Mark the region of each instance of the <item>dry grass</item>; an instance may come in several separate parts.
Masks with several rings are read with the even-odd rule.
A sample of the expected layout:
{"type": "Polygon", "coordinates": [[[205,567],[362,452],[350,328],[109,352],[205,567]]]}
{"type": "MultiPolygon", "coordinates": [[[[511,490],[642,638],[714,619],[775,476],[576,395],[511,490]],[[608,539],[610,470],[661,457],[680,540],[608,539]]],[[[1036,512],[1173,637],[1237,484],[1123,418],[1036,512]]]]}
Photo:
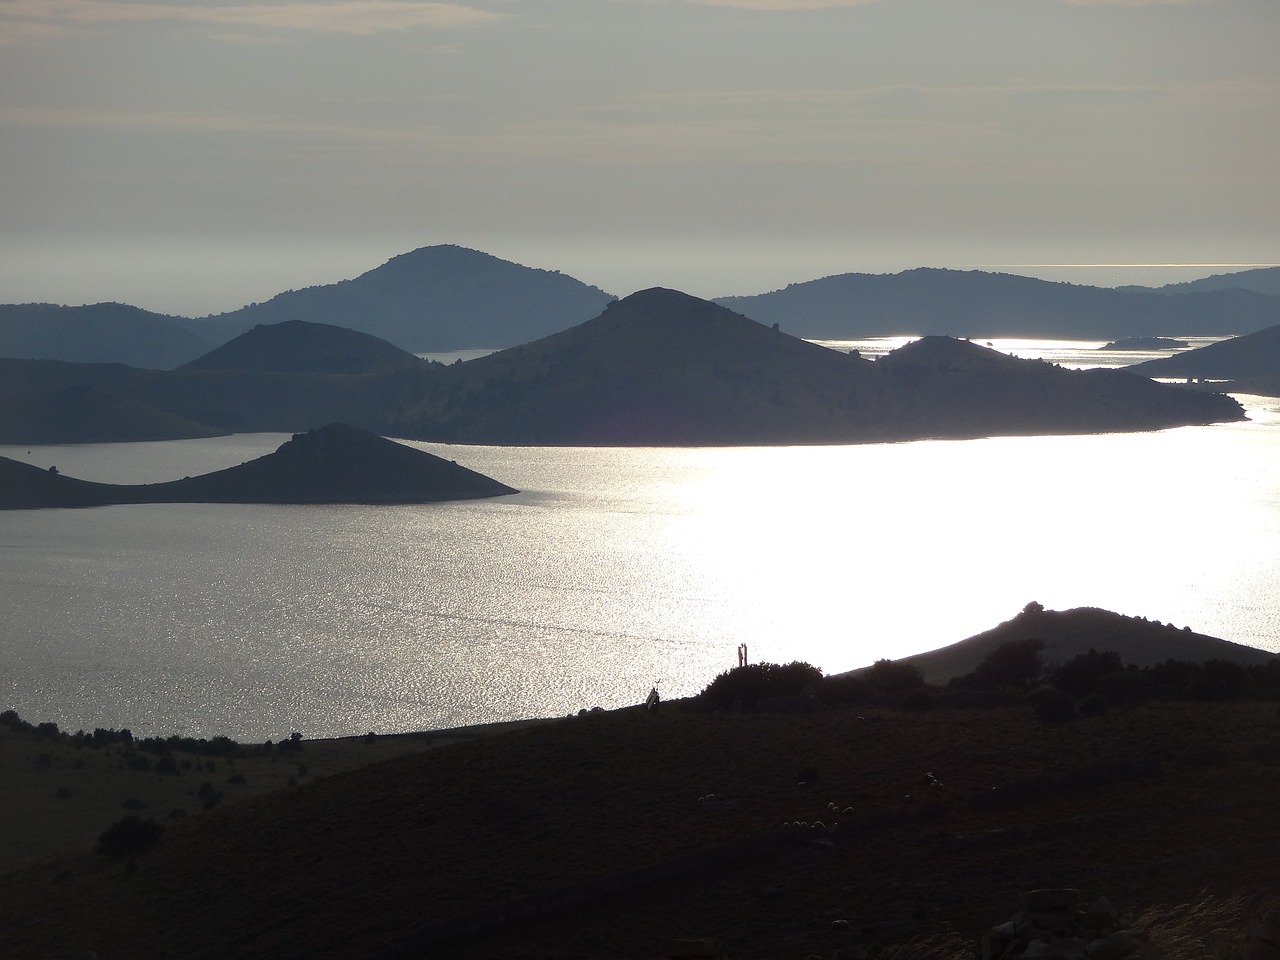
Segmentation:
{"type": "Polygon", "coordinates": [[[982,931],[1016,913],[1024,889],[1076,886],[1086,899],[1106,894],[1129,921],[1148,923],[1170,957],[1232,956],[1247,920],[1279,894],[1275,852],[1280,849],[1280,766],[1256,746],[1276,741],[1280,723],[1275,704],[1172,704],[1143,706],[1046,727],[1025,707],[864,715],[838,708],[807,714],[701,714],[666,705],[657,718],[632,710],[587,716],[415,753],[238,802],[169,827],[159,847],[130,864],[72,852],[0,875],[0,922],[9,956],[50,957],[91,948],[104,957],[282,957],[648,958],[667,937],[717,937],[734,960],[816,956],[971,957],[982,931]],[[833,801],[845,826],[833,834],[782,823],[830,821],[833,801]]]}

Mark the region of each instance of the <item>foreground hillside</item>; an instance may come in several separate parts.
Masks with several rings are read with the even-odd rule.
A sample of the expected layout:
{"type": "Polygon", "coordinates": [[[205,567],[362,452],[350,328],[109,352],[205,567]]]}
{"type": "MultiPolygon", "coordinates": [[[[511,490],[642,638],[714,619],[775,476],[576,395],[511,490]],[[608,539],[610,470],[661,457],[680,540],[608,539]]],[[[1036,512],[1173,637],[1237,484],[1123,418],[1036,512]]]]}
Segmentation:
{"type": "MultiPolygon", "coordinates": [[[[888,946],[923,937],[952,944],[950,956],[970,956],[982,931],[1014,914],[1024,890],[1072,885],[1088,900],[1104,894],[1129,918],[1149,907],[1245,893],[1254,898],[1278,894],[1274,855],[1280,836],[1273,800],[1280,789],[1280,720],[1275,703],[1146,703],[1054,725],[1040,722],[1026,705],[917,711],[832,706],[805,712],[697,712],[686,704],[598,713],[407,756],[169,822],[154,849],[115,860],[87,853],[35,862],[0,876],[0,920],[7,956],[162,957],[656,957],[665,938],[718,936],[732,958],[881,955],[888,946]]],[[[215,773],[179,772],[193,791],[202,780],[225,781],[235,762],[218,761],[215,773]]],[[[120,777],[130,777],[123,748],[114,747],[120,777]]],[[[83,763],[99,764],[101,755],[84,747],[83,763]]],[[[52,763],[74,764],[60,749],[52,763]]]]}

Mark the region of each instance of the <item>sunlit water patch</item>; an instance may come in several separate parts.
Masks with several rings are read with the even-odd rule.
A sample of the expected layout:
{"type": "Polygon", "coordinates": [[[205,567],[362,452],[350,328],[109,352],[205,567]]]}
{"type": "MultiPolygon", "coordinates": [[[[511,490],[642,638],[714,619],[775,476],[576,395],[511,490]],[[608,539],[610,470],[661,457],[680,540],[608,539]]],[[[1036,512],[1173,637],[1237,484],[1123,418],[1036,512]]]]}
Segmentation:
{"type": "MultiPolygon", "coordinates": [[[[1092,605],[1156,619],[1271,650],[1280,650],[1280,606],[1272,592],[1280,572],[1280,413],[1274,400],[1245,398],[1251,422],[1128,435],[1008,438],[853,446],[709,449],[509,448],[417,444],[520,488],[521,494],[492,500],[407,507],[329,506],[145,505],[0,513],[0,706],[69,727],[124,726],[145,733],[225,734],[252,739],[400,731],[639,703],[655,680],[669,697],[691,694],[736,662],[737,645],[747,643],[753,660],[806,660],[834,672],[938,647],[991,627],[1035,599],[1052,608],[1092,605]]],[[[288,436],[275,434],[170,443],[0,449],[67,474],[121,482],[167,479],[231,465],[275,449],[288,436]]]]}

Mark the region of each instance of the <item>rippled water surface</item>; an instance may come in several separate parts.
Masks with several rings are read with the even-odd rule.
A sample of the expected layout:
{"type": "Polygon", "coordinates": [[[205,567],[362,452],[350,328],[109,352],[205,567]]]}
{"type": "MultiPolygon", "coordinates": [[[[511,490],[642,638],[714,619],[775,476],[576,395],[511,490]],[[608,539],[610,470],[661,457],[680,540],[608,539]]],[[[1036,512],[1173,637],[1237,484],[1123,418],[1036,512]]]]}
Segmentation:
{"type": "MultiPolygon", "coordinates": [[[[639,702],[656,679],[669,697],[690,694],[736,662],[736,645],[747,642],[753,660],[807,660],[833,672],[942,646],[1007,620],[1033,598],[1052,608],[1092,605],[1156,619],[1272,650],[1280,650],[1280,422],[1274,401],[1245,397],[1252,422],[1130,435],[942,441],[857,446],[715,449],[591,449],[422,446],[519,487],[517,496],[479,502],[407,507],[155,505],[0,513],[0,706],[66,727],[127,726],[139,733],[224,734],[249,739],[403,731],[639,702]]],[[[90,479],[137,482],[205,472],[270,452],[287,436],[253,435],[202,441],[0,449],[0,453],[90,479]]]]}

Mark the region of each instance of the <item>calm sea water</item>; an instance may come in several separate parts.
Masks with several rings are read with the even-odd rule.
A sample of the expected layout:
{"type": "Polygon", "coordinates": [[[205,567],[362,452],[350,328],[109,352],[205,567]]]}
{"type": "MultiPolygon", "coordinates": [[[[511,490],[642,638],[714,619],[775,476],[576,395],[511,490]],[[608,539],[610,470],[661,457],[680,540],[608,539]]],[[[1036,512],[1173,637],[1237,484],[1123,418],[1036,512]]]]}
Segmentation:
{"type": "MultiPolygon", "coordinates": [[[[753,660],[808,660],[830,673],[943,646],[1011,618],[1031,599],[1057,609],[1090,605],[1155,619],[1280,652],[1280,404],[1246,396],[1251,422],[1129,435],[1010,438],[833,447],[702,449],[566,449],[420,445],[519,487],[520,495],[490,501],[407,507],[159,505],[0,513],[0,706],[68,728],[128,727],[140,734],[228,735],[247,740],[413,730],[638,703],[656,680],[668,697],[692,694],[736,661],[736,645],[747,642],[753,660]]],[[[251,435],[174,443],[0,448],[0,453],[90,479],[126,482],[167,479],[227,466],[274,450],[286,435],[251,435]]],[[[1040,345],[1042,356],[1078,365],[1095,358],[1078,344],[1040,345]]]]}

